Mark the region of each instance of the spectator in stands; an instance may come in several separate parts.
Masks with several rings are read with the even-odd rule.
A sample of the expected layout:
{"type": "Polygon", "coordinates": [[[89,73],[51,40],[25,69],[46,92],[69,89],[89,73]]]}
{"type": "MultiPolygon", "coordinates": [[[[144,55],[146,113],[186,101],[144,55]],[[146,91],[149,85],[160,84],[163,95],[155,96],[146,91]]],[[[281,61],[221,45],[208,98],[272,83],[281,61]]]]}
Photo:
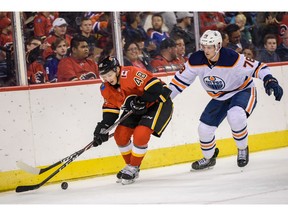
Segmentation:
{"type": "Polygon", "coordinates": [[[232,49],[239,53],[242,53],[243,49],[243,47],[248,46],[248,43],[244,40],[241,37],[240,27],[238,25],[234,24],[228,24],[224,30],[228,35],[229,39],[229,43],[227,47],[232,49]]]}
{"type": "MultiPolygon", "coordinates": [[[[149,31],[151,32],[147,34],[150,35],[150,39],[156,44],[157,48],[157,49],[155,53],[159,52],[159,48],[161,41],[162,41],[170,36],[169,35],[167,32],[163,32],[162,29],[164,23],[163,18],[161,15],[156,13],[152,15],[152,31],[149,31]]],[[[152,56],[157,56],[155,55],[153,54],[152,56]]]]}
{"type": "Polygon", "coordinates": [[[185,43],[186,51],[185,50],[185,55],[186,57],[190,54],[196,51],[195,38],[194,30],[194,26],[192,25],[193,13],[187,12],[177,12],[175,13],[177,20],[176,18],[177,24],[174,25],[170,33],[170,37],[174,37],[177,35],[180,37],[182,37],[185,43]]]}
{"type": "Polygon", "coordinates": [[[172,30],[174,25],[177,24],[177,18],[175,12],[171,11],[167,11],[165,12],[161,12],[161,14],[163,18],[164,22],[168,29],[167,33],[168,32],[172,32],[170,31],[172,30]]]}
{"type": "Polygon", "coordinates": [[[52,43],[51,47],[54,52],[54,54],[50,56],[46,59],[45,64],[44,66],[49,78],[49,81],[52,82],[57,82],[57,77],[58,65],[61,59],[62,59],[65,57],[66,57],[68,46],[67,42],[65,39],[61,38],[58,38],[52,43]]]}
{"type": "Polygon", "coordinates": [[[264,49],[261,49],[259,52],[258,59],[259,61],[267,63],[272,62],[279,62],[281,61],[280,58],[276,52],[277,46],[277,39],[276,35],[272,34],[267,34],[264,38],[264,49]]]}
{"type": "Polygon", "coordinates": [[[222,39],[223,40],[222,43],[222,47],[226,47],[225,48],[228,46],[229,42],[229,37],[227,33],[223,31],[219,32],[221,33],[222,39]]]}
{"type": "Polygon", "coordinates": [[[41,50],[42,42],[41,38],[34,36],[33,36],[29,38],[26,45],[26,53],[29,52],[35,48],[39,46],[39,47],[41,50]]]}
{"type": "MultiPolygon", "coordinates": [[[[136,42],[139,48],[139,52],[138,56],[141,61],[144,62],[145,62],[145,67],[146,65],[147,70],[152,71],[155,69],[151,66],[151,58],[152,58],[149,52],[148,53],[146,46],[145,48],[145,43],[144,38],[142,38],[139,34],[137,37],[137,34],[133,41],[134,42],[136,42]]],[[[157,52],[156,56],[158,54],[157,52]]],[[[125,43],[124,44],[125,46],[125,43]]]]}
{"type": "Polygon", "coordinates": [[[53,29],[52,23],[53,23],[52,17],[50,16],[50,12],[38,12],[36,16],[35,15],[33,23],[34,25],[34,36],[44,39],[49,36],[50,33],[53,29]]]}
{"type": "Polygon", "coordinates": [[[177,24],[173,26],[173,27],[170,33],[170,37],[173,37],[177,35],[183,38],[185,43],[186,50],[185,52],[185,56],[188,56],[188,54],[195,52],[196,48],[195,42],[194,27],[192,24],[193,13],[185,12],[176,12],[177,22],[177,24]]]}
{"type": "Polygon", "coordinates": [[[248,46],[244,47],[242,53],[243,53],[245,57],[252,59],[254,59],[258,60],[257,55],[256,49],[255,48],[253,44],[249,44],[248,46]]]}
{"type": "Polygon", "coordinates": [[[282,42],[282,37],[284,33],[288,28],[288,12],[281,12],[277,13],[277,14],[275,22],[277,19],[278,29],[277,42],[277,46],[279,46],[282,42]]]}
{"type": "Polygon", "coordinates": [[[162,15],[161,14],[163,13],[153,12],[144,12],[143,15],[143,19],[141,20],[144,20],[143,25],[144,30],[147,32],[147,30],[153,28],[152,23],[152,18],[154,14],[158,14],[162,17],[163,21],[163,24],[161,30],[163,32],[169,32],[169,28],[166,26],[162,15]]]}
{"type": "Polygon", "coordinates": [[[42,45],[42,40],[38,38],[33,36],[34,37],[29,38],[26,45],[26,55],[27,75],[28,83],[31,84],[41,84],[49,82],[49,79],[46,71],[44,67],[44,62],[42,56],[42,50],[43,52],[42,45]]]}
{"type": "Polygon", "coordinates": [[[282,38],[282,43],[277,47],[276,52],[279,56],[282,62],[283,61],[288,61],[288,30],[286,30],[283,35],[282,38]]]}
{"type": "Polygon", "coordinates": [[[89,55],[91,58],[91,59],[95,61],[96,59],[96,57],[95,56],[99,53],[96,53],[97,41],[96,37],[95,36],[92,32],[92,20],[88,17],[84,17],[81,19],[81,23],[79,28],[80,30],[79,36],[80,35],[86,37],[88,43],[89,49],[89,55]]]}
{"type": "Polygon", "coordinates": [[[47,44],[47,48],[44,50],[43,55],[44,59],[46,59],[51,55],[54,53],[51,47],[51,45],[56,39],[60,37],[66,39],[66,40],[68,44],[68,49],[70,46],[70,44],[72,37],[66,33],[67,31],[67,22],[62,18],[58,18],[54,20],[53,25],[53,32],[45,39],[44,44],[47,44]]]}
{"type": "Polygon", "coordinates": [[[256,21],[255,25],[253,28],[252,34],[253,40],[252,38],[253,43],[257,48],[261,48],[261,45],[262,47],[264,43],[264,39],[265,35],[269,34],[273,34],[277,35],[279,31],[278,27],[279,25],[279,20],[278,16],[279,12],[257,12],[256,21]]]}
{"type": "Polygon", "coordinates": [[[6,17],[0,20],[0,29],[1,33],[0,38],[0,46],[6,47],[6,48],[12,45],[13,44],[13,40],[12,27],[11,19],[7,17],[6,17]]]}
{"type": "Polygon", "coordinates": [[[129,41],[125,43],[124,48],[124,66],[133,66],[145,69],[147,70],[149,67],[149,69],[152,68],[150,64],[150,62],[141,61],[141,60],[139,57],[140,50],[138,44],[135,42],[133,42],[129,41]]]}
{"type": "Polygon", "coordinates": [[[239,26],[241,34],[242,41],[243,40],[245,40],[245,43],[248,44],[252,44],[252,37],[248,26],[246,26],[246,20],[247,20],[245,15],[242,13],[240,13],[236,15],[235,20],[235,24],[239,26]]]}
{"type": "Polygon", "coordinates": [[[226,26],[225,20],[224,18],[224,14],[223,14],[219,12],[199,12],[200,31],[200,34],[202,34],[207,30],[212,30],[223,31],[226,26]]]}
{"type": "Polygon", "coordinates": [[[184,64],[188,59],[189,58],[185,56],[185,46],[184,39],[176,35],[172,39],[175,41],[177,50],[177,57],[175,61],[174,59],[174,63],[177,64],[184,64]]]}
{"type": "MultiPolygon", "coordinates": [[[[0,21],[0,46],[4,48],[5,50],[12,51],[13,47],[13,39],[12,26],[11,19],[7,17],[3,17],[0,21]]],[[[4,61],[6,58],[6,52],[5,52],[1,50],[0,53],[0,61],[4,61]]]]}
{"type": "Polygon", "coordinates": [[[149,53],[155,51],[157,48],[156,44],[153,43],[144,29],[141,25],[141,22],[140,13],[136,12],[129,12],[127,13],[126,14],[126,23],[125,27],[122,32],[122,34],[126,41],[133,41],[135,37],[140,37],[137,35],[139,35],[145,40],[145,44],[144,45],[149,53]]]}
{"type": "Polygon", "coordinates": [[[89,47],[85,37],[81,36],[75,36],[71,41],[71,56],[61,59],[61,60],[58,65],[58,73],[57,71],[58,82],[84,80],[95,79],[99,78],[98,67],[97,63],[94,61],[88,58],[89,56],[89,47]]]}
{"type": "Polygon", "coordinates": [[[92,27],[94,35],[97,41],[97,45],[95,48],[95,58],[98,62],[99,60],[99,56],[103,49],[105,49],[106,46],[111,45],[112,42],[113,44],[112,28],[110,18],[110,14],[112,13],[106,12],[100,12],[98,13],[93,13],[93,15],[89,17],[92,21],[93,25],[93,27],[92,27]]]}
{"type": "Polygon", "coordinates": [[[116,55],[114,47],[115,46],[111,43],[112,44],[109,44],[104,48],[100,54],[100,55],[98,59],[98,63],[102,61],[109,56],[111,56],[115,57],[116,55]]]}
{"type": "Polygon", "coordinates": [[[182,64],[177,65],[176,66],[175,61],[177,58],[177,49],[175,41],[171,38],[166,38],[168,39],[163,40],[160,45],[160,54],[151,60],[151,64],[153,67],[155,72],[159,72],[172,71],[172,69],[174,66],[180,69],[181,67],[182,69],[182,64]],[[167,68],[170,68],[168,71],[167,68]]]}

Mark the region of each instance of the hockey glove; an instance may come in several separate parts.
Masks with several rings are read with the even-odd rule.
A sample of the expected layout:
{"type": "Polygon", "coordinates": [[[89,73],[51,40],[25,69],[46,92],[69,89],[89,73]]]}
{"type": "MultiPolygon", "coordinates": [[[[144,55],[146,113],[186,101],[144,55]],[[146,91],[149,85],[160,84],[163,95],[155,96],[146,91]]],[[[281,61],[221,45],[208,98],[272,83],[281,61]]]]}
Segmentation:
{"type": "Polygon", "coordinates": [[[273,76],[269,74],[264,77],[263,82],[266,94],[268,94],[270,96],[272,93],[273,91],[275,98],[275,100],[280,101],[282,97],[283,93],[283,89],[282,88],[278,83],[277,79],[273,77],[273,76]]]}
{"type": "Polygon", "coordinates": [[[141,97],[137,96],[130,102],[131,111],[132,110],[134,114],[139,115],[144,115],[147,111],[146,102],[141,101],[141,97]]]}
{"type": "Polygon", "coordinates": [[[109,133],[104,133],[106,134],[102,133],[108,128],[109,128],[109,125],[105,124],[101,122],[98,122],[98,123],[95,129],[94,134],[93,146],[96,147],[99,145],[100,145],[104,142],[108,141],[109,137],[109,133]]]}

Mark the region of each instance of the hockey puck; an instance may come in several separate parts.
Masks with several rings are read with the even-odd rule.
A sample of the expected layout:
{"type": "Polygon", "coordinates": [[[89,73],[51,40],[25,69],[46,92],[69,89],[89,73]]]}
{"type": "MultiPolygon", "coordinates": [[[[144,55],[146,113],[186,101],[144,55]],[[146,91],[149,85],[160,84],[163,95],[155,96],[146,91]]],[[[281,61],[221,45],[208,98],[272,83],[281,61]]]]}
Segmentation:
{"type": "Polygon", "coordinates": [[[66,190],[68,187],[68,183],[66,182],[62,182],[61,184],[61,188],[64,190],[66,190]]]}

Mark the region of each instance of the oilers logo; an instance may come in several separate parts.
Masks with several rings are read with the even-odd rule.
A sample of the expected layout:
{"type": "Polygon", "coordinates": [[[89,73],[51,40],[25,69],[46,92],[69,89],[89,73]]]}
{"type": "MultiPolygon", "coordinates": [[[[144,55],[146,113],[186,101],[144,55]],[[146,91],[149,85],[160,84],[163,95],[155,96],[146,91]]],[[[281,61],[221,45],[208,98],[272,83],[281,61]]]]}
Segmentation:
{"type": "Polygon", "coordinates": [[[221,90],[225,87],[225,83],[221,78],[214,76],[206,76],[208,77],[204,77],[203,80],[206,86],[207,86],[212,89],[217,90],[221,90]]]}

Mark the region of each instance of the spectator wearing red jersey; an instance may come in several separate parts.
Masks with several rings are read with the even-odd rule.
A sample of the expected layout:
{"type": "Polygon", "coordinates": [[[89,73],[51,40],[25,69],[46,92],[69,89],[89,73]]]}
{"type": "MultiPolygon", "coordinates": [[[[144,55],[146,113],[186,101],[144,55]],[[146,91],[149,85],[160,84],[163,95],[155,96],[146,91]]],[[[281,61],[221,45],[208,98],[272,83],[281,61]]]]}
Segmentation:
{"type": "Polygon", "coordinates": [[[219,12],[199,12],[200,30],[200,34],[202,34],[207,30],[213,30],[222,31],[226,26],[224,15],[219,12]]]}
{"type": "MultiPolygon", "coordinates": [[[[11,21],[8,17],[4,17],[0,19],[0,46],[5,48],[9,50],[12,50],[13,40],[12,28],[11,21]]],[[[6,52],[1,51],[0,54],[0,60],[2,61],[6,59],[6,52]]]]}
{"type": "Polygon", "coordinates": [[[41,47],[42,45],[42,40],[36,37],[32,37],[30,38],[29,38],[27,43],[26,46],[26,55],[27,73],[28,83],[31,84],[39,84],[48,82],[48,77],[43,65],[45,65],[44,64],[41,53],[42,51],[41,47]]]}
{"type": "Polygon", "coordinates": [[[1,33],[0,38],[0,46],[4,46],[5,47],[10,46],[13,42],[12,28],[11,21],[8,17],[5,17],[0,20],[0,29],[1,33]]]}
{"type": "Polygon", "coordinates": [[[169,38],[167,38],[161,42],[160,47],[160,54],[151,60],[151,64],[155,71],[158,72],[165,72],[167,67],[165,66],[173,67],[171,66],[176,66],[174,61],[177,59],[177,49],[176,44],[173,39],[169,38]]]}
{"type": "Polygon", "coordinates": [[[58,73],[57,71],[58,82],[69,81],[86,80],[91,79],[95,79],[99,78],[98,67],[97,63],[94,61],[88,58],[89,54],[89,47],[85,37],[81,36],[75,36],[71,41],[71,56],[61,59],[58,65],[58,73]]]}
{"type": "Polygon", "coordinates": [[[33,23],[34,25],[34,36],[42,38],[44,38],[48,37],[50,32],[53,30],[52,21],[50,16],[50,12],[38,12],[36,16],[35,15],[33,23]]]}
{"type": "Polygon", "coordinates": [[[68,49],[70,46],[70,44],[72,37],[66,33],[68,24],[67,23],[64,18],[56,18],[53,23],[53,32],[48,36],[44,42],[47,46],[48,47],[44,50],[43,55],[44,59],[46,59],[51,55],[54,53],[51,47],[51,45],[56,39],[57,38],[61,38],[59,37],[66,39],[66,40],[68,44],[68,49]]]}

